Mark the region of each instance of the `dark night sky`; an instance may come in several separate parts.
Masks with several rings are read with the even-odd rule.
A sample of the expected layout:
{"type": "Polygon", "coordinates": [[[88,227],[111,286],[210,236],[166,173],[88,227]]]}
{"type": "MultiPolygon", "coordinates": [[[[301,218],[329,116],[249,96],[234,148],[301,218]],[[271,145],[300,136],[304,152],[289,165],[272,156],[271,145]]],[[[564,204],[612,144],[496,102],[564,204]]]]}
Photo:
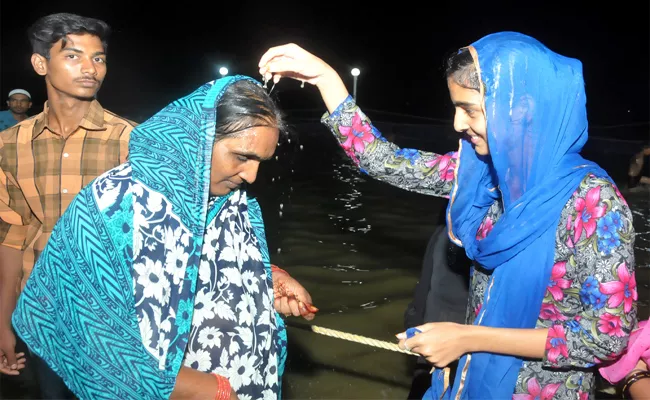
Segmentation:
{"type": "MultiPolygon", "coordinates": [[[[32,92],[37,112],[45,98],[44,84],[29,65],[30,50],[24,30],[38,17],[53,12],[72,12],[104,19],[114,30],[109,47],[109,72],[98,97],[106,108],[139,121],[205,82],[215,78],[217,65],[226,64],[231,71],[257,77],[257,60],[269,46],[290,42],[297,43],[325,59],[338,70],[352,88],[351,67],[358,66],[362,72],[358,82],[358,95],[361,106],[371,110],[382,110],[435,118],[451,118],[451,112],[441,68],[444,57],[451,51],[468,44],[489,33],[511,29],[532,35],[558,53],[580,59],[584,68],[591,125],[648,121],[650,104],[649,25],[649,2],[604,2],[601,8],[594,2],[552,2],[482,3],[478,7],[466,0],[437,5],[433,2],[387,2],[384,8],[376,1],[363,6],[361,2],[283,2],[211,1],[212,6],[182,7],[196,2],[175,1],[173,6],[163,8],[137,1],[89,1],[15,2],[2,1],[0,8],[2,97],[12,87],[24,87],[32,92]]],[[[324,109],[314,87],[299,89],[299,83],[286,81],[277,86],[281,103],[285,109],[314,108],[324,109]]]]}

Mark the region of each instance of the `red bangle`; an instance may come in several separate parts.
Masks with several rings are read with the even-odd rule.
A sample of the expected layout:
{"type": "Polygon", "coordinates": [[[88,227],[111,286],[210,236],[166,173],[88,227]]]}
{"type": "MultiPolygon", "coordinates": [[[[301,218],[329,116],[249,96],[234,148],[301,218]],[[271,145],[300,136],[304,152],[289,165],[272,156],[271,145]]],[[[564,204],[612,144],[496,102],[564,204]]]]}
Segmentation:
{"type": "Polygon", "coordinates": [[[286,271],[273,264],[271,264],[271,271],[274,272],[282,272],[288,275],[290,275],[286,271]]]}
{"type": "Polygon", "coordinates": [[[218,386],[217,389],[214,400],[229,400],[232,389],[230,384],[227,378],[221,375],[215,373],[211,374],[216,378],[218,386]]]}

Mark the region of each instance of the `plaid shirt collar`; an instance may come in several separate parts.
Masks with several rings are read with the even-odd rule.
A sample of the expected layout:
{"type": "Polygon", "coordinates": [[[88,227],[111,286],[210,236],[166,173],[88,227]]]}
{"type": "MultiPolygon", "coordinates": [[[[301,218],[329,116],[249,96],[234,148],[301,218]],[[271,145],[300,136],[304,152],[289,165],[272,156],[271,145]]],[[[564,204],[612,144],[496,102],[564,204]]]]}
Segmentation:
{"type": "MultiPolygon", "coordinates": [[[[97,100],[93,100],[90,105],[86,113],[80,122],[79,126],[87,130],[102,130],[106,129],[104,126],[104,110],[97,100]]],[[[47,127],[52,132],[58,135],[59,134],[48,127],[48,114],[49,108],[47,100],[44,105],[44,111],[37,116],[37,120],[34,125],[32,140],[36,139],[47,127]]]]}

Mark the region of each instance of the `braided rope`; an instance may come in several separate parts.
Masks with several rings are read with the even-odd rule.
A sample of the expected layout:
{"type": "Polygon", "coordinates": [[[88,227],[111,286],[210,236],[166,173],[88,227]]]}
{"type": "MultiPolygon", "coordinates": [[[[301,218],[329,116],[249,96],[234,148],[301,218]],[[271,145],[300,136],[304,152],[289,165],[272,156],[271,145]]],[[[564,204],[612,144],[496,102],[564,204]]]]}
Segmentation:
{"type": "Polygon", "coordinates": [[[322,327],[311,325],[311,330],[316,333],[328,336],[350,341],[367,345],[392,351],[404,353],[410,355],[419,356],[419,354],[399,348],[397,344],[385,341],[378,340],[344,332],[322,327]]]}
{"type": "MultiPolygon", "coordinates": [[[[365,337],[314,325],[308,325],[310,330],[315,333],[367,345],[393,351],[415,356],[420,356],[419,354],[399,348],[397,344],[365,337]]],[[[450,374],[450,367],[443,367],[444,375],[444,387],[446,391],[449,386],[450,374]]],[[[306,328],[306,324],[301,326],[294,324],[289,324],[290,326],[306,328]]],[[[434,365],[429,373],[433,373],[436,369],[434,365]]]]}

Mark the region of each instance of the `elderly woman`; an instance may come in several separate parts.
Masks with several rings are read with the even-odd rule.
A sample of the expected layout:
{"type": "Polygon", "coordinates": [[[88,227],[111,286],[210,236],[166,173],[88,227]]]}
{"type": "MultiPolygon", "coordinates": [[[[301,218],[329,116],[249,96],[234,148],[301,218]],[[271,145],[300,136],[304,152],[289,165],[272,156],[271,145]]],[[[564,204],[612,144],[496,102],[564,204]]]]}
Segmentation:
{"type": "Polygon", "coordinates": [[[174,102],[135,129],[131,135],[129,161],[97,178],[76,197],[57,225],[20,298],[13,318],[14,328],[32,350],[48,362],[78,397],[85,399],[126,399],[206,398],[277,399],[286,355],[286,331],[278,312],[313,317],[310,295],[284,271],[270,266],[259,203],[246,194],[246,184],[254,182],[261,162],[273,156],[284,124],[280,110],[259,83],[245,77],[229,77],[203,85],[193,93],[174,102]]]}

